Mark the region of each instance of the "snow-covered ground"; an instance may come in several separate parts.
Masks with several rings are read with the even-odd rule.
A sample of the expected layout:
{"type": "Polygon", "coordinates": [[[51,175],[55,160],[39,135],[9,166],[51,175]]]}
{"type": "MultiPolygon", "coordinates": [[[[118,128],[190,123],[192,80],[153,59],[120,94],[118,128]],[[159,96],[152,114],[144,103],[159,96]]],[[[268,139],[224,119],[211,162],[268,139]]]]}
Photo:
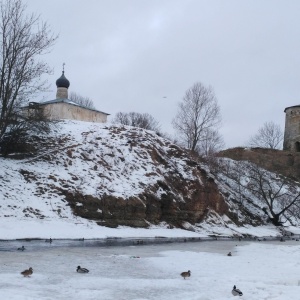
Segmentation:
{"type": "MultiPolygon", "coordinates": [[[[72,220],[39,220],[41,219],[18,220],[7,218],[0,218],[0,240],[6,240],[23,239],[27,238],[32,239],[36,238],[43,239],[51,238],[54,239],[77,239],[81,238],[88,239],[101,239],[109,237],[120,238],[140,238],[144,237],[148,238],[161,237],[207,237],[212,235],[219,236],[248,235],[260,237],[268,236],[277,237],[280,235],[277,227],[271,225],[254,227],[252,226],[238,226],[231,224],[226,226],[210,224],[203,222],[197,232],[190,231],[176,228],[172,229],[168,229],[167,225],[163,223],[156,226],[154,225],[147,229],[143,228],[136,228],[120,226],[117,228],[111,228],[97,225],[95,222],[79,218],[77,223],[72,220]]],[[[287,230],[300,235],[300,229],[297,227],[286,227],[287,230]]]]}
{"type": "Polygon", "coordinates": [[[283,243],[277,242],[259,242],[219,241],[170,244],[117,247],[55,247],[55,241],[46,247],[35,249],[31,247],[29,242],[25,245],[27,249],[23,252],[17,251],[15,247],[20,246],[21,242],[10,242],[11,251],[0,251],[1,270],[0,275],[0,283],[1,299],[18,300],[72,299],[133,300],[177,300],[187,299],[192,300],[226,300],[235,297],[230,293],[234,284],[245,294],[240,299],[255,300],[261,300],[270,299],[274,300],[299,299],[300,283],[300,277],[299,256],[300,246],[299,242],[292,240],[283,243]],[[29,267],[33,267],[33,275],[29,278],[24,277],[19,273],[29,267]],[[75,272],[78,265],[90,269],[89,274],[79,274],[75,272]],[[191,270],[191,277],[185,280],[180,276],[181,272],[191,270]],[[232,251],[232,257],[227,256],[228,251],[232,251]]]}

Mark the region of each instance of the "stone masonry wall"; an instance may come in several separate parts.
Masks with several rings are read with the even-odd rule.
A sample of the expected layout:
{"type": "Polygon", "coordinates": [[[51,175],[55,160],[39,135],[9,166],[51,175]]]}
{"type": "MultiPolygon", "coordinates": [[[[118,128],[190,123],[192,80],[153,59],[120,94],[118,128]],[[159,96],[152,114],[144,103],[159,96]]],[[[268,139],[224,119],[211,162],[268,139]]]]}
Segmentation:
{"type": "Polygon", "coordinates": [[[241,160],[249,161],[258,165],[272,172],[276,172],[294,179],[295,180],[300,181],[300,153],[298,152],[284,151],[280,150],[257,148],[240,148],[233,148],[222,151],[219,154],[220,157],[225,157],[240,161],[241,160]]]}
{"type": "Polygon", "coordinates": [[[285,110],[286,115],[285,126],[284,140],[283,149],[285,150],[299,152],[300,150],[300,106],[293,106],[295,107],[290,107],[285,110]]]}

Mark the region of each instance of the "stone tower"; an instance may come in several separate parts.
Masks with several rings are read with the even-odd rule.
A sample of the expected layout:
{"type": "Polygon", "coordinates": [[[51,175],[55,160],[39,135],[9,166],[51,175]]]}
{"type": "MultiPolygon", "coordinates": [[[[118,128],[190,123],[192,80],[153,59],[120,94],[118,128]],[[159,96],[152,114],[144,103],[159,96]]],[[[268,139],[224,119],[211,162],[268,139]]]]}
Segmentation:
{"type": "Polygon", "coordinates": [[[56,80],[57,91],[56,98],[57,99],[68,99],[68,89],[70,85],[70,84],[69,80],[65,77],[64,72],[64,70],[63,69],[61,77],[56,80]]]}
{"type": "Polygon", "coordinates": [[[285,121],[285,128],[284,137],[283,150],[286,150],[296,152],[300,152],[300,105],[285,108],[284,112],[286,113],[285,121]]]}

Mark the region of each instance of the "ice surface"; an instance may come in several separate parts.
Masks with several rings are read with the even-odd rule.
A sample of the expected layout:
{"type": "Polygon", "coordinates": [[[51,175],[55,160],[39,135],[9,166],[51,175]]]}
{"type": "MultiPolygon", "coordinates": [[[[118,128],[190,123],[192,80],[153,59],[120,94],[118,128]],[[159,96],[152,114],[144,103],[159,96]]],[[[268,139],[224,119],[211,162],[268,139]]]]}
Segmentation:
{"type": "Polygon", "coordinates": [[[235,284],[244,294],[241,299],[255,300],[262,299],[282,300],[289,299],[298,299],[300,274],[299,261],[300,243],[291,240],[284,243],[276,242],[258,242],[220,241],[185,243],[176,243],[160,245],[140,245],[121,247],[83,247],[75,247],[55,246],[55,241],[51,244],[43,244],[42,247],[34,246],[44,242],[25,242],[25,252],[15,250],[21,245],[21,241],[7,243],[6,251],[0,251],[0,260],[2,268],[0,275],[0,283],[1,299],[17,300],[30,299],[66,299],[139,300],[170,299],[209,300],[232,299],[231,289],[235,284]],[[23,277],[20,272],[32,266],[34,273],[30,278],[23,277]],[[75,272],[78,265],[90,269],[89,274],[79,274],[75,272]],[[191,269],[192,276],[185,280],[178,274],[191,269]],[[227,256],[228,251],[232,252],[232,257],[227,256]]]}

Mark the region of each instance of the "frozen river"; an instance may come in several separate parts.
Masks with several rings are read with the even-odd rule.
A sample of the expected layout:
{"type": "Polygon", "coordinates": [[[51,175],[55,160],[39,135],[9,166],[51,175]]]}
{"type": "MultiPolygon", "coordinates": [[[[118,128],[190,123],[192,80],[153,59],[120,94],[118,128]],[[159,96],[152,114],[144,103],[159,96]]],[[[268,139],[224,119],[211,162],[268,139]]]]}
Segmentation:
{"type": "Polygon", "coordinates": [[[118,299],[122,300],[187,299],[230,299],[232,286],[236,284],[244,293],[243,299],[297,299],[293,296],[300,293],[300,267],[299,263],[300,244],[294,240],[283,243],[276,241],[269,242],[231,241],[199,241],[180,243],[140,244],[140,240],[128,241],[122,246],[108,246],[107,242],[91,241],[55,241],[51,244],[40,241],[27,241],[0,242],[0,260],[2,269],[0,275],[0,290],[2,299],[98,299],[107,300],[118,299]],[[33,275],[29,278],[25,278],[19,273],[30,267],[34,268],[33,275]],[[89,274],[79,274],[75,272],[78,265],[90,269],[89,274]],[[191,269],[192,276],[185,280],[178,274],[191,269]],[[15,250],[22,245],[26,247],[25,251],[15,250]],[[232,257],[227,256],[228,251],[232,252],[232,257]]]}

